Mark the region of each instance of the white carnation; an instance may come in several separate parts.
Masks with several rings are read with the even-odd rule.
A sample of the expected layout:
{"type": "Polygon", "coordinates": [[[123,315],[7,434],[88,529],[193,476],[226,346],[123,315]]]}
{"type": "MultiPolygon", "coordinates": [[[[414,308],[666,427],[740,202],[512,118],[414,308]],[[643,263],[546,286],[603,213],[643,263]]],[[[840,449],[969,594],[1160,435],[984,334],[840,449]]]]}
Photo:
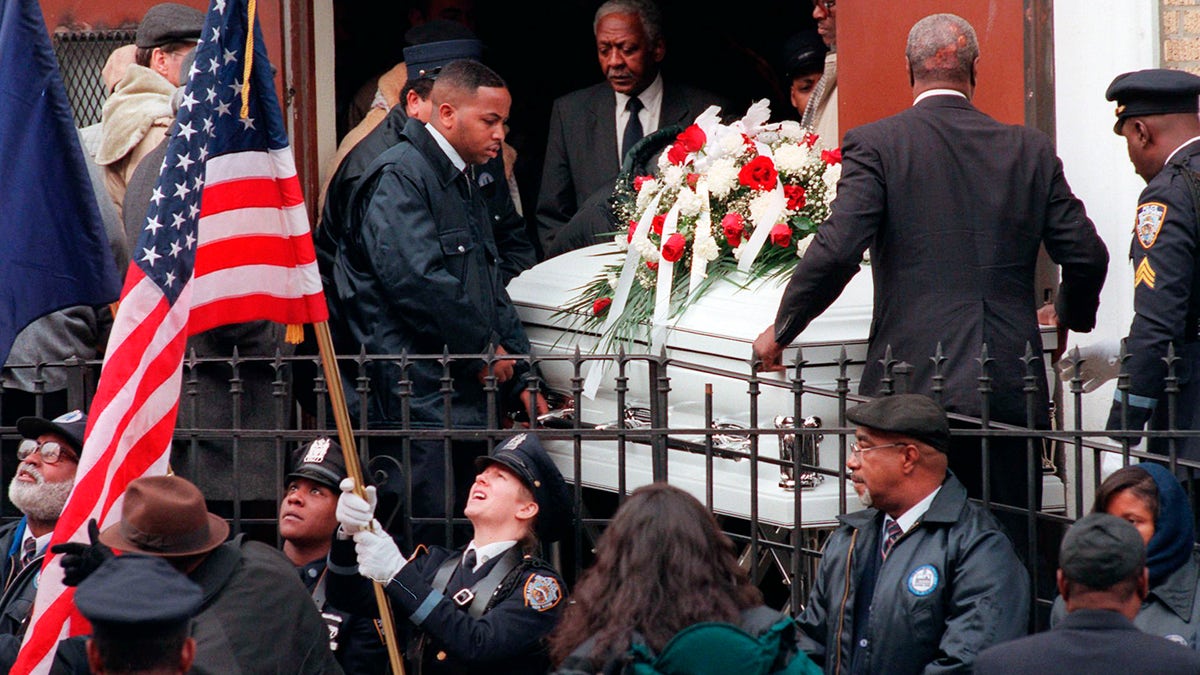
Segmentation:
{"type": "Polygon", "coordinates": [[[779,128],[780,135],[784,138],[790,141],[797,142],[803,141],[805,137],[806,133],[805,129],[796,121],[792,120],[787,120],[780,123],[779,128]]]}
{"type": "Polygon", "coordinates": [[[669,164],[663,170],[661,174],[661,180],[667,185],[681,185],[686,178],[686,172],[684,167],[673,164],[669,164]]]}
{"type": "Polygon", "coordinates": [[[749,202],[749,213],[751,222],[755,224],[755,227],[761,226],[770,227],[775,223],[765,223],[767,216],[775,211],[774,205],[776,200],[772,195],[771,191],[758,192],[749,202]]]}
{"type": "Polygon", "coordinates": [[[720,249],[715,240],[711,237],[697,237],[693,245],[693,256],[708,261],[716,260],[720,253],[720,249]]]}
{"type": "Polygon", "coordinates": [[[646,181],[642,186],[637,195],[636,202],[636,210],[640,213],[646,210],[661,186],[658,180],[652,179],[646,181]]]}
{"type": "Polygon", "coordinates": [[[628,235],[624,232],[618,232],[614,237],[614,242],[619,251],[625,252],[628,247],[628,235]]]}
{"type": "Polygon", "coordinates": [[[704,205],[704,200],[696,193],[690,189],[681,190],[677,199],[677,204],[680,210],[680,215],[685,216],[698,216],[704,205]]]}
{"type": "Polygon", "coordinates": [[[639,254],[641,258],[653,262],[657,262],[660,256],[657,247],[645,237],[635,237],[632,243],[639,254]]]}
{"type": "Polygon", "coordinates": [[[740,154],[744,149],[744,140],[741,133],[736,132],[724,133],[720,138],[720,147],[722,154],[735,156],[740,154]]]}
{"type": "Polygon", "coordinates": [[[707,174],[709,191],[717,199],[724,199],[737,185],[739,169],[734,160],[730,158],[724,158],[712,164],[707,174]]]}
{"type": "Polygon", "coordinates": [[[797,257],[803,257],[811,244],[814,237],[813,235],[809,235],[800,239],[797,243],[797,257]]]}
{"type": "Polygon", "coordinates": [[[740,257],[745,245],[745,241],[738,246],[732,249],[732,254],[735,260],[736,261],[740,261],[740,257]]]}
{"type": "Polygon", "coordinates": [[[774,152],[774,159],[777,169],[782,172],[793,174],[798,174],[802,172],[809,159],[810,154],[804,146],[789,143],[782,146],[774,152]]]}

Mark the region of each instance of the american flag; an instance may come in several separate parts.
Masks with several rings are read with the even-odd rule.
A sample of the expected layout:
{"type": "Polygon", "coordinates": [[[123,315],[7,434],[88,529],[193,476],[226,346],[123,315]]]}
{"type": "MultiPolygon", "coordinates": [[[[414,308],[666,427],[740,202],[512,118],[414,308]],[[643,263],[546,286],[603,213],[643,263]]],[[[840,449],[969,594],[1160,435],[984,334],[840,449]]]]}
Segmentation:
{"type": "MultiPolygon", "coordinates": [[[[327,311],[316,264],[307,215],[275,92],[271,66],[256,21],[250,82],[243,81],[248,21],[246,0],[213,0],[140,237],[133,255],[93,403],[75,484],[50,542],[87,541],[87,522],[95,517],[103,528],[119,521],[122,497],[127,482],[144,475],[165,475],[178,407],[186,337],[220,325],[262,319],[294,324],[326,321],[327,311]],[[249,100],[247,115],[241,115],[244,95],[249,100]]],[[[57,556],[46,557],[32,618],[16,667],[15,673],[48,672],[57,639],[89,630],[73,608],[73,589],[64,586],[57,556]]]]}

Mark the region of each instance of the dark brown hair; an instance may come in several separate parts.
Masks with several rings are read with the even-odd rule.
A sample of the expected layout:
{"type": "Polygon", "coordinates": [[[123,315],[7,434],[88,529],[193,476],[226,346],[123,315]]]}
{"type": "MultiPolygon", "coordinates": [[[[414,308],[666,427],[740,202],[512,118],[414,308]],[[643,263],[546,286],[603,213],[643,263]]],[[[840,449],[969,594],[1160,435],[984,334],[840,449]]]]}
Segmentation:
{"type": "Polygon", "coordinates": [[[751,584],[745,570],[739,565],[734,544],[719,528],[712,514],[693,495],[661,481],[635,489],[621,506],[598,543],[596,562],[583,574],[559,625],[550,636],[551,659],[558,664],[587,639],[596,637],[592,657],[598,668],[609,656],[623,653],[629,646],[632,632],[636,631],[651,649],[658,652],[677,631],[700,621],[738,622],[741,610],[763,604],[761,592],[751,584]]]}
{"type": "Polygon", "coordinates": [[[1146,503],[1151,513],[1153,520],[1157,522],[1160,509],[1158,488],[1152,475],[1148,472],[1136,466],[1127,466],[1116,471],[1103,481],[1097,490],[1093,506],[1093,512],[1106,512],[1110,501],[1121,492],[1128,490],[1146,503]]]}

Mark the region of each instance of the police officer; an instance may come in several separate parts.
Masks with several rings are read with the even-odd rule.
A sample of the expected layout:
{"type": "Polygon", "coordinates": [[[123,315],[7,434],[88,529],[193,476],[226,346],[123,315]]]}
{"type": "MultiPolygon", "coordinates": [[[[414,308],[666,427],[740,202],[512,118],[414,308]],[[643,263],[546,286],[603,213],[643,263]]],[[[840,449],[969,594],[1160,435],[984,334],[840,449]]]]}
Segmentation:
{"type": "MultiPolygon", "coordinates": [[[[1117,390],[1107,424],[1107,429],[1140,429],[1149,422],[1150,429],[1167,429],[1171,426],[1169,401],[1165,393],[1168,346],[1174,345],[1180,390],[1174,406],[1176,429],[1195,429],[1200,423],[1200,269],[1196,259],[1200,245],[1200,149],[1200,119],[1197,115],[1200,77],[1182,71],[1151,69],[1118,75],[1108,87],[1105,98],[1117,102],[1115,133],[1124,137],[1136,173],[1148,182],[1137,207],[1130,253],[1134,277],[1134,318],[1125,344],[1129,357],[1123,369],[1129,376],[1128,407],[1123,406],[1123,391],[1117,390]]],[[[1178,439],[1179,458],[1200,460],[1200,438],[1178,439]]],[[[1150,439],[1149,450],[1166,455],[1170,447],[1169,439],[1150,439]]]]}
{"type": "Polygon", "coordinates": [[[336,604],[356,612],[373,612],[376,605],[368,578],[384,584],[400,629],[407,633],[406,664],[410,673],[546,673],[549,666],[544,639],[558,621],[566,590],[559,574],[547,563],[534,556],[539,541],[554,542],[568,532],[572,521],[571,495],[565,481],[535,435],[524,432],[509,439],[475,461],[479,472],[468,494],[465,514],[473,526],[473,540],[464,548],[453,550],[435,546],[406,562],[393,540],[373,520],[374,488],[367,488],[368,500],[354,495],[352,478],[344,481],[337,509],[339,532],[329,557],[329,598],[336,604]]]}
{"type": "Polygon", "coordinates": [[[296,568],[329,629],[330,648],[346,673],[368,675],[385,672],[387,660],[386,646],[378,622],[367,616],[357,615],[340,610],[327,601],[326,561],[334,532],[338,525],[335,515],[340,483],[347,476],[342,448],[329,437],[320,437],[300,447],[293,457],[292,470],[287,476],[285,492],[280,504],[278,523],[283,552],[296,568]]]}

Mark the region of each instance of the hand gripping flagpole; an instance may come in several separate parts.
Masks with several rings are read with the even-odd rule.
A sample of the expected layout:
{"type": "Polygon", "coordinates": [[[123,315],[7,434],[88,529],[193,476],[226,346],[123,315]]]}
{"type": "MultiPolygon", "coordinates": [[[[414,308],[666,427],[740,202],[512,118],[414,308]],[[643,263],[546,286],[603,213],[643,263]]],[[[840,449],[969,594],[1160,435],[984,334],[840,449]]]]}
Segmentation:
{"type": "MultiPolygon", "coordinates": [[[[366,499],[363,475],[347,408],[339,370],[327,321],[313,324],[318,343],[321,359],[340,442],[342,447],[348,476],[354,479],[354,494],[366,499]]],[[[382,623],[383,630],[393,674],[401,675],[405,673],[399,651],[393,617],[383,584],[372,581],[382,623]]]]}

